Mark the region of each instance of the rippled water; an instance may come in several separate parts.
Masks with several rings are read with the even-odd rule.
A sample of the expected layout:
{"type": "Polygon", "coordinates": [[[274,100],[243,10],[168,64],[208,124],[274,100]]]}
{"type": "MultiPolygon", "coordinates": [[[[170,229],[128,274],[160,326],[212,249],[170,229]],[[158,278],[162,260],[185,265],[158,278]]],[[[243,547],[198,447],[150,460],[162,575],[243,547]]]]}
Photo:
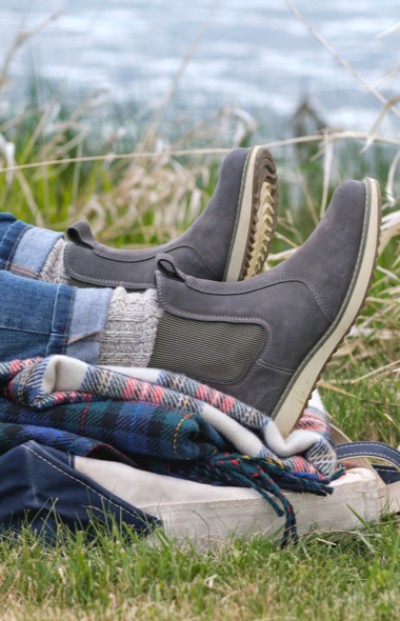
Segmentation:
{"type": "MultiPolygon", "coordinates": [[[[366,92],[311,35],[306,28],[291,12],[284,0],[222,0],[212,5],[208,0],[144,0],[0,0],[0,54],[4,57],[20,27],[32,28],[55,11],[62,9],[62,15],[33,38],[16,55],[10,69],[11,83],[14,88],[25,84],[33,72],[61,84],[62,94],[106,87],[115,102],[134,100],[151,105],[157,104],[170,87],[173,79],[182,67],[182,60],[194,44],[201,28],[202,32],[177,87],[176,100],[197,111],[224,106],[238,106],[257,112],[273,109],[285,115],[292,114],[301,98],[307,96],[330,122],[350,126],[362,126],[373,121],[380,108],[374,97],[366,92]]],[[[325,0],[298,0],[296,5],[323,37],[371,83],[378,86],[388,98],[400,91],[398,75],[390,80],[381,76],[399,63],[400,31],[392,28],[400,22],[399,0],[325,0]]]]}

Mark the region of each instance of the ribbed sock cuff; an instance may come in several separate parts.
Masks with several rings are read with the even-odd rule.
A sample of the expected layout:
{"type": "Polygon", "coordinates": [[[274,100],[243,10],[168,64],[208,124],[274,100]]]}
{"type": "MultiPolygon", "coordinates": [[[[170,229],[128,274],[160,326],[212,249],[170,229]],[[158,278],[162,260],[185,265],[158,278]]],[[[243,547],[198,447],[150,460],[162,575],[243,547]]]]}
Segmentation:
{"type": "Polygon", "coordinates": [[[119,287],[113,291],[111,299],[105,328],[101,338],[99,364],[109,364],[123,366],[134,366],[143,367],[148,366],[153,351],[159,320],[162,314],[162,310],[158,302],[156,289],[149,289],[141,293],[134,292],[128,293],[123,287],[119,287]]]}

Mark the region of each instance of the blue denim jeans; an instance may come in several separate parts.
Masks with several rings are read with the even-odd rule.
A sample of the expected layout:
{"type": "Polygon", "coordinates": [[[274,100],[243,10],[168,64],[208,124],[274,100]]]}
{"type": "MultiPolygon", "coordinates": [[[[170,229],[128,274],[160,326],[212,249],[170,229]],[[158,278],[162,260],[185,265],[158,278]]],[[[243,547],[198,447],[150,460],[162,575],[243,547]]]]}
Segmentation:
{"type": "Polygon", "coordinates": [[[24,222],[17,220],[12,214],[6,213],[0,213],[0,269],[10,271],[15,274],[30,278],[37,279],[49,253],[57,241],[63,237],[63,234],[29,225],[24,222]]]}
{"type": "Polygon", "coordinates": [[[33,531],[40,532],[48,542],[52,542],[57,532],[57,524],[62,524],[71,530],[86,529],[95,522],[125,524],[144,536],[160,523],[158,519],[145,513],[116,496],[85,475],[75,470],[72,457],[55,449],[43,446],[32,440],[9,451],[0,457],[0,467],[2,475],[0,481],[0,533],[10,529],[18,532],[23,524],[27,524],[33,531]]]}
{"type": "Polygon", "coordinates": [[[106,321],[112,290],[107,288],[101,289],[83,289],[63,284],[59,285],[41,282],[37,278],[50,250],[62,235],[48,230],[33,227],[15,219],[11,214],[0,214],[0,361],[63,353],[93,364],[98,362],[100,350],[100,339],[106,321]]]}
{"type": "MultiPolygon", "coordinates": [[[[18,220],[10,214],[0,214],[0,361],[6,361],[62,353],[93,364],[98,363],[101,336],[107,317],[112,289],[84,289],[62,284],[52,284],[39,281],[40,273],[49,253],[62,234],[31,226],[18,220]]],[[[72,530],[87,528],[94,520],[107,524],[112,520],[128,525],[141,534],[147,534],[159,521],[118,498],[84,475],[76,471],[69,455],[31,441],[8,451],[0,459],[0,532],[10,528],[17,532],[24,522],[32,529],[41,532],[48,541],[52,542],[60,522],[72,530]]]]}

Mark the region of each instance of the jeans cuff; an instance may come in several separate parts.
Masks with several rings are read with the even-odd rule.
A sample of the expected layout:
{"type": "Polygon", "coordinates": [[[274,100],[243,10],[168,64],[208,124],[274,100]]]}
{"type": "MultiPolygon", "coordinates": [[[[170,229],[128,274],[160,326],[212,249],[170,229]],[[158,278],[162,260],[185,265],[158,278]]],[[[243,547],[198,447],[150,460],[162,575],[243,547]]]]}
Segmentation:
{"type": "Polygon", "coordinates": [[[77,358],[89,364],[97,364],[99,359],[101,338],[103,334],[105,325],[107,319],[112,293],[112,289],[108,288],[98,289],[82,289],[69,287],[73,292],[74,298],[70,318],[68,324],[68,336],[66,347],[63,352],[69,356],[77,358]]]}
{"type": "Polygon", "coordinates": [[[22,237],[26,233],[28,229],[32,228],[31,226],[21,221],[16,220],[10,224],[5,231],[0,242],[0,269],[10,270],[10,267],[13,261],[14,256],[22,237]]]}
{"type": "Polygon", "coordinates": [[[54,303],[51,330],[49,339],[46,350],[46,356],[54,354],[65,353],[67,348],[69,337],[70,319],[73,311],[74,301],[74,289],[67,285],[57,285],[57,292],[54,303]]]}
{"type": "Polygon", "coordinates": [[[63,233],[53,231],[37,227],[30,227],[22,236],[19,243],[12,260],[14,274],[16,269],[30,270],[39,276],[50,252],[57,241],[63,237],[63,233]]]}

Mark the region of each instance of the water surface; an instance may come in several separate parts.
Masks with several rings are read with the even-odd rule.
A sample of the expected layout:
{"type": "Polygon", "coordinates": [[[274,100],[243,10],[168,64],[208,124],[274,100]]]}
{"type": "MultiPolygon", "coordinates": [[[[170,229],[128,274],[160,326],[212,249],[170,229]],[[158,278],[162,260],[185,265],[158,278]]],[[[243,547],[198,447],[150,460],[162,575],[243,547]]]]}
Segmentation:
{"type": "MultiPolygon", "coordinates": [[[[292,115],[301,99],[306,96],[331,124],[368,129],[381,107],[337,62],[311,35],[303,24],[291,13],[286,2],[279,0],[222,0],[213,4],[205,0],[144,0],[2,0],[0,10],[0,57],[4,57],[19,30],[33,28],[52,13],[61,10],[62,15],[33,38],[18,51],[10,67],[10,86],[3,99],[27,84],[33,74],[43,77],[59,87],[62,97],[70,97],[73,93],[105,88],[111,101],[118,103],[133,100],[151,108],[163,100],[174,78],[182,68],[182,60],[193,45],[201,29],[203,33],[194,48],[176,89],[175,101],[201,115],[225,106],[240,107],[260,115],[272,110],[286,116],[292,115]]],[[[398,73],[393,79],[383,76],[399,62],[399,30],[390,31],[400,22],[399,0],[339,0],[331,1],[299,0],[296,5],[323,37],[354,66],[359,73],[388,97],[400,92],[398,73]]]]}

